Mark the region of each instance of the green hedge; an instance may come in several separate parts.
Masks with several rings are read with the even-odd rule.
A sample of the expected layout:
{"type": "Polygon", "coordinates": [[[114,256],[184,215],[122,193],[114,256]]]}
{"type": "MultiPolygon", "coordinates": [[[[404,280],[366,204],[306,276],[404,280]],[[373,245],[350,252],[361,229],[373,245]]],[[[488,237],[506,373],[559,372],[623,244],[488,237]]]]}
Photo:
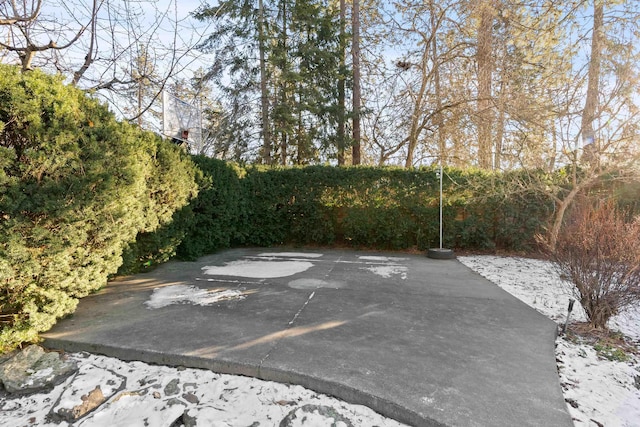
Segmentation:
{"type": "Polygon", "coordinates": [[[150,233],[171,220],[174,211],[187,203],[196,192],[195,169],[190,159],[177,147],[133,126],[118,122],[107,108],[77,89],[64,85],[60,79],[35,71],[22,74],[16,67],[0,65],[0,352],[25,341],[33,341],[39,332],[49,329],[58,318],[74,311],[78,299],[104,286],[109,275],[115,273],[122,262],[122,252],[140,231],[150,233]]]}
{"type": "MultiPolygon", "coordinates": [[[[333,244],[382,249],[404,249],[414,247],[422,250],[439,245],[439,181],[433,168],[414,170],[372,167],[339,168],[323,166],[301,168],[275,169],[249,168],[243,182],[248,199],[248,219],[250,234],[245,240],[251,245],[267,245],[287,243],[302,244],[333,244]]],[[[468,249],[502,248],[523,250],[534,246],[534,235],[541,231],[553,207],[547,198],[531,191],[515,193],[509,191],[512,182],[523,178],[512,174],[492,174],[475,170],[446,169],[443,190],[444,241],[447,246],[468,249]]]]}
{"type": "Polygon", "coordinates": [[[199,196],[191,202],[182,215],[187,220],[183,223],[186,237],[177,249],[178,255],[183,259],[194,259],[204,254],[212,253],[220,249],[244,243],[244,231],[246,224],[246,218],[244,205],[246,202],[241,184],[241,179],[244,175],[244,170],[230,163],[202,156],[196,156],[193,160],[203,174],[199,181],[200,187],[199,196]]]}
{"type": "MultiPolygon", "coordinates": [[[[176,251],[182,258],[193,259],[220,249],[239,245],[268,246],[285,244],[304,245],[335,245],[381,249],[399,249],[416,248],[422,250],[439,245],[439,182],[434,168],[415,170],[386,167],[361,167],[339,168],[328,166],[313,166],[288,168],[253,166],[245,168],[213,159],[200,157],[194,159],[203,173],[200,195],[185,209],[184,238],[176,251]]],[[[553,208],[548,198],[533,191],[513,190],[515,182],[520,183],[528,176],[523,173],[495,174],[477,170],[446,169],[444,183],[444,244],[449,247],[468,249],[496,249],[527,250],[535,246],[535,234],[541,232],[553,208]]]]}

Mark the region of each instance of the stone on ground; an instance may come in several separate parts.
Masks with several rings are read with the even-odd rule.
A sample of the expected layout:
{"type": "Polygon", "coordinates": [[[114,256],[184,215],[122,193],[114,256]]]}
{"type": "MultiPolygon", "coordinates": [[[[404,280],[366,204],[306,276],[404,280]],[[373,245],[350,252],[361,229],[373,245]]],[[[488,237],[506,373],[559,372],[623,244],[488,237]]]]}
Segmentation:
{"type": "Polygon", "coordinates": [[[70,376],[78,371],[77,363],[56,352],[45,352],[41,346],[30,345],[0,365],[0,381],[7,392],[11,394],[22,395],[49,391],[70,376]]]}

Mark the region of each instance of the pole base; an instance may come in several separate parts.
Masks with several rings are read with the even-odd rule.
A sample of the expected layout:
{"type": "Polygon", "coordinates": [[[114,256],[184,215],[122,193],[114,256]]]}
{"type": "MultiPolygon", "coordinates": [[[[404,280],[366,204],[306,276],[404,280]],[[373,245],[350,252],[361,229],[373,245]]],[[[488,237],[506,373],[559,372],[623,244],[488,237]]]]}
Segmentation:
{"type": "Polygon", "coordinates": [[[454,259],[455,257],[454,251],[452,249],[440,248],[432,248],[428,249],[427,257],[433,259],[438,259],[442,260],[447,259],[454,259]]]}

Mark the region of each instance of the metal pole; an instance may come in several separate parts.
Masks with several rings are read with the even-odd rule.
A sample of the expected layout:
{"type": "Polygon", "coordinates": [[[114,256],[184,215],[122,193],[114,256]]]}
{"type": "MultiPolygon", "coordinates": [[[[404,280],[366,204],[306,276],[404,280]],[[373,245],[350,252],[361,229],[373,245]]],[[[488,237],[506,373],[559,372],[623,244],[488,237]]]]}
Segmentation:
{"type": "Polygon", "coordinates": [[[570,316],[573,309],[574,303],[575,303],[575,299],[571,298],[569,299],[568,312],[567,316],[563,329],[563,334],[566,334],[566,332],[569,321],[570,316]]]}
{"type": "Polygon", "coordinates": [[[199,112],[198,110],[199,116],[200,136],[199,147],[199,151],[195,154],[204,154],[204,125],[202,112],[203,110],[203,98],[201,95],[199,98],[199,112]]]}
{"type": "Polygon", "coordinates": [[[439,231],[440,245],[440,249],[443,249],[443,176],[442,159],[440,159],[439,171],[440,179],[440,192],[439,215],[439,231]]]}

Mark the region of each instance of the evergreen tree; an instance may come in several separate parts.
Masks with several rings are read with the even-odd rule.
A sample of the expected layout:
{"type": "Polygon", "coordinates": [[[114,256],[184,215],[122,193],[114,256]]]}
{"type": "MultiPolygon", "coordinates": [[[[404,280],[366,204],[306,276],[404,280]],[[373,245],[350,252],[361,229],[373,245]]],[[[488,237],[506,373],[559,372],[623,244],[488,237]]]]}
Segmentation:
{"type": "Polygon", "coordinates": [[[182,150],[150,132],[145,132],[130,124],[117,121],[107,108],[77,89],[63,84],[61,77],[48,76],[37,70],[23,74],[15,67],[0,65],[0,221],[0,353],[21,343],[36,339],[37,333],[49,329],[57,319],[74,311],[78,299],[104,286],[109,275],[115,273],[122,262],[122,251],[142,232],[151,232],[171,222],[173,212],[184,206],[196,191],[195,168],[182,150]]]}
{"type": "MultiPolygon", "coordinates": [[[[228,106],[234,105],[239,109],[238,100],[243,99],[246,103],[247,122],[255,124],[242,129],[254,153],[253,158],[261,158],[263,163],[304,164],[338,156],[336,124],[339,120],[338,84],[340,72],[344,72],[340,62],[340,45],[339,18],[336,8],[323,0],[280,0],[276,2],[260,2],[228,0],[215,7],[203,7],[195,15],[201,20],[215,20],[217,27],[202,48],[216,53],[216,61],[204,76],[223,91],[228,106]],[[256,142],[262,140],[261,146],[256,142]]],[[[238,138],[238,134],[229,134],[231,138],[238,138]]]]}

